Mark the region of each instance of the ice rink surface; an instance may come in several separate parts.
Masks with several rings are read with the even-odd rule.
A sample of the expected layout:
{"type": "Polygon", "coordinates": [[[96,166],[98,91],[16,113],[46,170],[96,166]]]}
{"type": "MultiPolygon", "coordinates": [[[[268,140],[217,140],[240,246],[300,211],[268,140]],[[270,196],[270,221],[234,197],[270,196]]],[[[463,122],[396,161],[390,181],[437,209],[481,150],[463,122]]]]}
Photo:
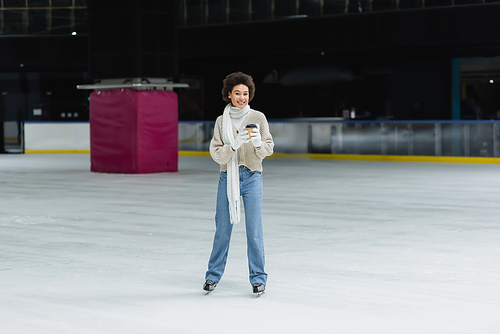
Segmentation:
{"type": "Polygon", "coordinates": [[[255,299],[248,279],[244,224],[235,225],[226,273],[215,292],[205,297],[202,287],[213,236],[218,165],[207,157],[180,157],[178,173],[135,175],[89,173],[89,155],[0,155],[0,334],[121,333],[232,333],[427,333],[500,333],[500,165],[265,159],[264,164],[264,202],[263,209],[268,281],[267,294],[255,299]]]}

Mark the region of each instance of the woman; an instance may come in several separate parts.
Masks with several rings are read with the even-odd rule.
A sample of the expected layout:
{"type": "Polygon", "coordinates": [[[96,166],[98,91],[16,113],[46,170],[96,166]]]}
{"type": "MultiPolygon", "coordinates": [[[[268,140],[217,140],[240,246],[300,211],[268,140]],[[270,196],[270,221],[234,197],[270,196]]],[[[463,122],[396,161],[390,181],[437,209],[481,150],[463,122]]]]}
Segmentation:
{"type": "Polygon", "coordinates": [[[245,215],[249,277],[254,293],[263,293],[267,282],[267,274],[264,269],[265,261],[261,210],[262,204],[262,160],[273,153],[274,144],[266,118],[262,112],[251,109],[248,103],[254,98],[255,87],[252,77],[237,71],[227,76],[223,82],[222,96],[224,101],[229,102],[225,108],[223,114],[217,118],[214,130],[214,135],[210,144],[210,154],[214,161],[220,164],[220,175],[218,187],[215,221],[216,229],[213,245],[203,288],[207,293],[213,291],[224,273],[233,225],[240,221],[240,194],[243,200],[245,215]],[[248,124],[256,124],[255,128],[248,139],[248,132],[245,128],[248,124]]]}

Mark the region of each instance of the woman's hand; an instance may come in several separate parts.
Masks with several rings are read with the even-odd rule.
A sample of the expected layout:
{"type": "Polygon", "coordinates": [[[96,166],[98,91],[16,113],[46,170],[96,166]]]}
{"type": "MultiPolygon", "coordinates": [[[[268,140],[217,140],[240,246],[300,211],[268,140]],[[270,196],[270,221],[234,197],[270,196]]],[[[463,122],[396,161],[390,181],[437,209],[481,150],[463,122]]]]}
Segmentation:
{"type": "Polygon", "coordinates": [[[240,132],[231,145],[232,150],[235,151],[244,143],[249,143],[247,131],[245,130],[244,130],[240,132]]]}
{"type": "Polygon", "coordinates": [[[253,146],[257,148],[261,146],[262,144],[261,138],[260,129],[258,124],[255,125],[258,127],[253,129],[254,133],[250,133],[251,138],[250,141],[252,142],[253,146]]]}

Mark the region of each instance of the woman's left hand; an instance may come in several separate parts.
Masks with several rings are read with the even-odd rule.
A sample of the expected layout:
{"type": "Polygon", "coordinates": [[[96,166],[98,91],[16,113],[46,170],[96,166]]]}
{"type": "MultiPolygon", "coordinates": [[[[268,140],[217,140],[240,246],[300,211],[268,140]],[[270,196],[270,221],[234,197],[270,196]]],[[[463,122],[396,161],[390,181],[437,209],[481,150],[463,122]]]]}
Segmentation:
{"type": "Polygon", "coordinates": [[[254,147],[260,147],[262,144],[260,130],[258,123],[257,126],[258,127],[253,129],[254,133],[250,133],[251,138],[250,140],[252,143],[254,147]]]}

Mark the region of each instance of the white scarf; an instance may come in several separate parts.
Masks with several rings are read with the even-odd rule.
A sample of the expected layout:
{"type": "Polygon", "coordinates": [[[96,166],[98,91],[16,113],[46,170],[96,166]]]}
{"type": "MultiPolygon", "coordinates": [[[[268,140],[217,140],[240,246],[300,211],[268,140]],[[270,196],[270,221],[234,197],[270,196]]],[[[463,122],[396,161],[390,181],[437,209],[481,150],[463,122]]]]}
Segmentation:
{"type": "MultiPolygon", "coordinates": [[[[238,155],[236,151],[231,159],[227,164],[227,194],[229,203],[230,219],[231,223],[235,224],[240,222],[240,191],[239,176],[238,155]]],[[[231,145],[235,139],[233,134],[231,118],[240,118],[246,116],[250,110],[250,106],[248,105],[241,109],[234,107],[230,103],[224,108],[222,124],[223,123],[222,135],[224,143],[231,145]]]]}

